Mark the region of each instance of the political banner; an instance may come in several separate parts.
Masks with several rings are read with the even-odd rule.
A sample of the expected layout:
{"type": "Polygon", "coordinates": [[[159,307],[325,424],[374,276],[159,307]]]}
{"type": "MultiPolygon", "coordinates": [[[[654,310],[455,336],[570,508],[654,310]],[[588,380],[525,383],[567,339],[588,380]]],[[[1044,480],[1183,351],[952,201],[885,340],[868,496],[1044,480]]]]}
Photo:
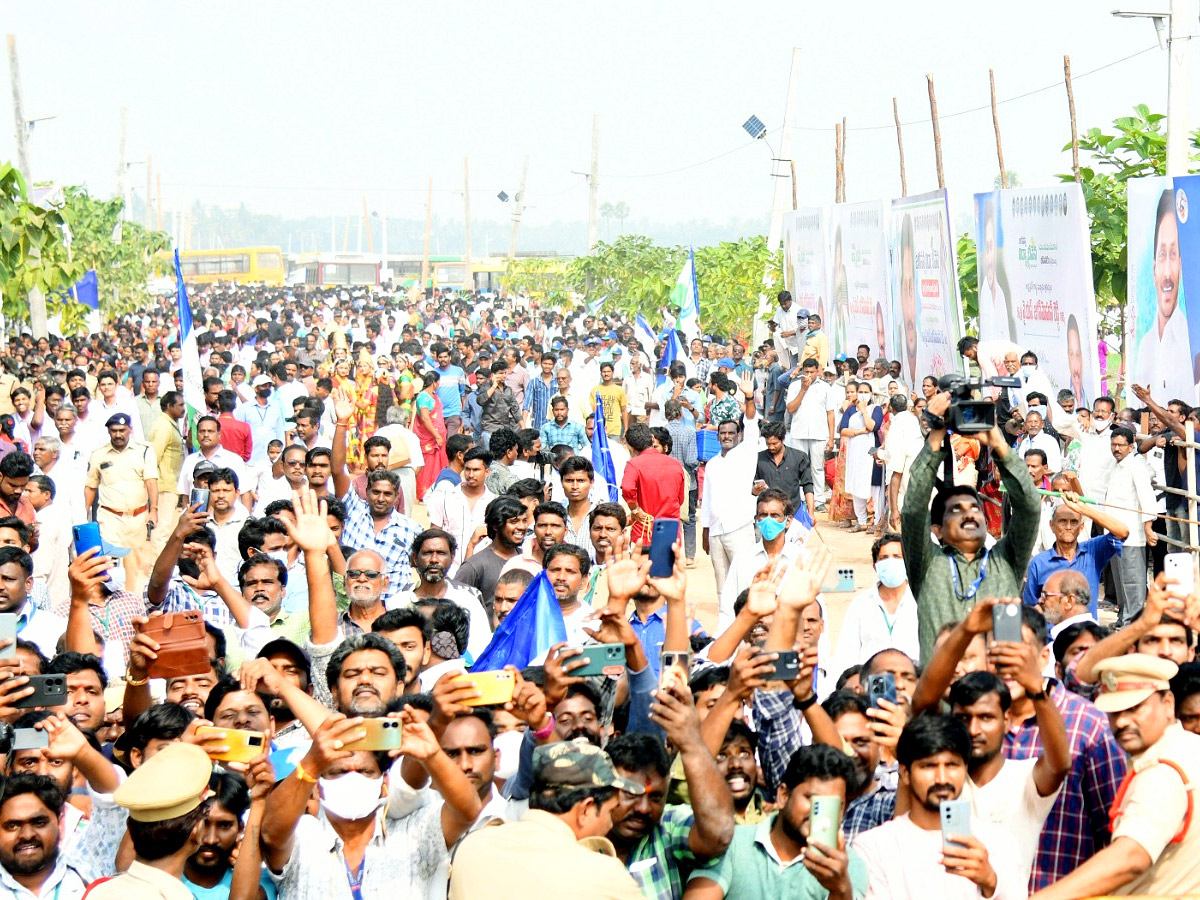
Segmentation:
{"type": "MultiPolygon", "coordinates": [[[[1164,406],[1174,398],[1195,406],[1199,396],[1197,371],[1200,364],[1200,299],[1192,303],[1198,309],[1188,310],[1188,290],[1200,297],[1200,175],[1175,178],[1160,176],[1128,180],[1126,350],[1126,376],[1133,383],[1148,387],[1153,400],[1164,406]]],[[[1136,406],[1142,406],[1128,391],[1125,397],[1136,406]]]]}
{"type": "Polygon", "coordinates": [[[882,355],[890,359],[895,357],[893,341],[889,341],[891,308],[888,279],[887,208],[883,200],[862,203],[834,205],[832,213],[832,236],[830,286],[832,321],[824,317],[824,327],[830,338],[833,355],[855,356],[857,347],[862,343],[871,347],[871,358],[882,355]]]}
{"type": "Polygon", "coordinates": [[[1099,378],[1096,339],[1097,318],[1092,276],[1089,224],[1081,188],[1072,182],[1045,188],[999,190],[975,195],[979,323],[980,342],[1012,342],[1022,352],[1031,351],[1038,357],[1039,367],[1055,389],[1070,388],[1079,402],[1089,407],[1098,393],[1099,378]]]}
{"type": "MultiPolygon", "coordinates": [[[[793,297],[792,315],[802,309],[820,314],[826,335],[829,331],[826,303],[829,293],[828,251],[829,237],[829,210],[825,207],[805,207],[784,216],[784,285],[793,297]]],[[[802,337],[783,338],[780,333],[783,329],[776,329],[772,338],[784,366],[801,362],[796,358],[803,344],[802,337]]]]}
{"type": "Polygon", "coordinates": [[[914,390],[926,375],[939,375],[962,370],[956,344],[964,332],[957,287],[956,254],[950,229],[947,196],[943,189],[935,192],[891,201],[890,235],[891,309],[879,318],[875,326],[886,331],[880,343],[889,359],[900,359],[901,379],[914,390]]]}

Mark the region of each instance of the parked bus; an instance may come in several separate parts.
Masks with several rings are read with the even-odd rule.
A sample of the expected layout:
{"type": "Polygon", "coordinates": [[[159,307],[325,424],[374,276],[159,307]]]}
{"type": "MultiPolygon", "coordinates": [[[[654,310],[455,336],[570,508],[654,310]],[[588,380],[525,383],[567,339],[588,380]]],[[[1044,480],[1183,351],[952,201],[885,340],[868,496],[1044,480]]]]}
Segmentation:
{"type": "Polygon", "coordinates": [[[378,286],[380,282],[381,262],[379,257],[367,254],[349,253],[318,254],[314,259],[307,260],[303,263],[304,275],[304,283],[313,286],[329,287],[346,286],[378,286]]]}
{"type": "Polygon", "coordinates": [[[208,284],[218,282],[233,282],[249,284],[283,285],[285,277],[283,254],[280,247],[248,247],[214,250],[184,250],[180,252],[181,269],[185,282],[197,284],[208,284]]]}

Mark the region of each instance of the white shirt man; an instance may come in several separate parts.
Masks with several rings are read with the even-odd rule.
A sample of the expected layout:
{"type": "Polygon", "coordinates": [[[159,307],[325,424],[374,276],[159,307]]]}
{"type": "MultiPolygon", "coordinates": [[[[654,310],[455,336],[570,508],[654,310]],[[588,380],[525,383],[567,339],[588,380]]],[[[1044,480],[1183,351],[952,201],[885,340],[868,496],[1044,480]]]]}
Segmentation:
{"type": "Polygon", "coordinates": [[[1148,386],[1152,396],[1187,399],[1195,394],[1196,390],[1192,376],[1191,355],[1187,322],[1183,312],[1177,303],[1160,336],[1156,317],[1138,344],[1135,383],[1148,386]]]}
{"type": "Polygon", "coordinates": [[[629,415],[643,417],[647,415],[646,403],[651,400],[655,387],[655,378],[644,369],[638,362],[630,364],[630,371],[622,385],[626,394],[629,415]]]}
{"type": "Polygon", "coordinates": [[[899,474],[900,478],[898,489],[897,501],[894,507],[897,511],[902,509],[909,478],[909,472],[913,461],[926,442],[922,434],[919,419],[908,409],[892,414],[891,423],[879,455],[885,462],[885,476],[889,485],[894,475],[899,474]]]}
{"type": "Polygon", "coordinates": [[[698,524],[706,530],[707,549],[713,561],[718,593],[723,590],[729,566],[738,553],[754,544],[755,497],[747,488],[753,481],[757,460],[759,433],[758,416],[744,418],[744,433],[740,442],[729,450],[707,461],[698,524]]]}
{"type": "Polygon", "coordinates": [[[218,467],[232,469],[237,475],[239,493],[246,493],[252,488],[251,480],[247,474],[240,456],[218,445],[209,455],[205,456],[201,450],[193,451],[184,458],[176,488],[177,493],[185,497],[189,497],[193,484],[193,473],[197,464],[202,460],[206,460],[218,467]]]}
{"type": "Polygon", "coordinates": [[[466,547],[477,528],[484,524],[484,514],[489,503],[497,496],[485,487],[482,495],[473,499],[464,495],[461,485],[440,487],[427,493],[425,498],[431,527],[441,528],[455,537],[457,544],[453,565],[447,573],[451,577],[464,560],[466,547]]]}
{"type": "MultiPolygon", "coordinates": [[[[1110,441],[1110,430],[1111,418],[1104,421],[1104,429],[1097,430],[1094,416],[1092,430],[1081,434],[1078,473],[1084,496],[1095,498],[1103,497],[1106,492],[1113,470],[1116,464],[1111,452],[1110,441]]],[[[1112,413],[1105,408],[1105,413],[1111,417],[1112,413]]]]}
{"type": "Polygon", "coordinates": [[[1033,449],[1041,450],[1046,456],[1046,463],[1047,471],[1054,473],[1060,471],[1062,461],[1060,448],[1057,440],[1044,431],[1040,431],[1037,435],[1026,434],[1017,443],[1014,450],[1017,456],[1023,459],[1026,452],[1033,449]]]}
{"type": "MultiPolygon", "coordinates": [[[[34,565],[34,580],[44,582],[53,601],[70,596],[70,586],[67,573],[71,541],[71,523],[75,520],[64,496],[56,492],[55,499],[38,508],[35,499],[36,518],[38,529],[38,548],[32,554],[34,565]]],[[[40,492],[44,498],[46,492],[40,492]]]]}

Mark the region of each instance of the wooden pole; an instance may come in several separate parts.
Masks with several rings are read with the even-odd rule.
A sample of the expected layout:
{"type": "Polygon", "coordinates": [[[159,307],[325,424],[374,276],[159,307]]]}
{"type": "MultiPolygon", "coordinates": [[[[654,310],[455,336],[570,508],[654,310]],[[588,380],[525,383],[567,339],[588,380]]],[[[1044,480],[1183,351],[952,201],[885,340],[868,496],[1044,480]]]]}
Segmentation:
{"type": "Polygon", "coordinates": [[[155,227],[157,231],[162,231],[162,195],[161,170],[156,175],[155,208],[155,227]]]}
{"type": "Polygon", "coordinates": [[[840,123],[835,123],[835,203],[840,203],[842,196],[841,153],[842,135],[840,123]]]}
{"type": "Polygon", "coordinates": [[[994,75],[994,70],[989,69],[989,78],[992,114],[1001,184],[1001,188],[1007,188],[1007,174],[1003,155],[998,115],[994,75]]]}
{"type": "Polygon", "coordinates": [[[145,207],[144,216],[145,226],[148,231],[151,227],[152,221],[151,193],[152,183],[152,155],[148,154],[146,158],[145,169],[146,167],[145,194],[145,207]]]}
{"type": "Polygon", "coordinates": [[[1072,165],[1075,181],[1080,183],[1081,179],[1079,160],[1079,144],[1077,128],[1076,114],[1071,75],[1070,59],[1068,55],[1064,55],[1064,65],[1065,83],[1068,101],[1072,142],[1072,165]]]}
{"type": "Polygon", "coordinates": [[[893,96],[893,108],[899,155],[899,162],[902,197],[907,197],[907,189],[905,165],[901,123],[898,111],[898,105],[897,98],[893,96]]]}
{"type": "Polygon", "coordinates": [[[791,178],[792,196],[792,208],[794,212],[798,207],[797,180],[796,171],[796,167],[794,159],[789,161],[791,178]]]}
{"type": "Polygon", "coordinates": [[[939,122],[937,112],[937,108],[934,84],[932,73],[928,73],[926,77],[930,104],[937,174],[938,178],[939,189],[945,189],[945,184],[939,122]]]}
{"type": "Polygon", "coordinates": [[[362,194],[362,226],[366,234],[368,253],[373,254],[373,238],[366,195],[362,194]]]}
{"type": "Polygon", "coordinates": [[[844,116],[842,120],[841,156],[839,166],[842,188],[842,202],[846,202],[847,196],[847,181],[845,171],[845,166],[846,150],[848,138],[847,118],[844,116]]]}
{"type": "Polygon", "coordinates": [[[599,129],[599,115],[594,113],[593,120],[592,151],[590,173],[588,177],[589,198],[588,217],[588,250],[589,254],[594,250],[598,240],[597,222],[598,212],[599,129]]]}

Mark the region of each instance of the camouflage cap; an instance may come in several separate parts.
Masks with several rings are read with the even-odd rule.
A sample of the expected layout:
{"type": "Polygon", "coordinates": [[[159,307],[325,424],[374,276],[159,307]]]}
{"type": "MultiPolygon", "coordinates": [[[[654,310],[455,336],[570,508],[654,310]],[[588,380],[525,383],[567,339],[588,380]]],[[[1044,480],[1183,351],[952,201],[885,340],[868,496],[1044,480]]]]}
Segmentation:
{"type": "Polygon", "coordinates": [[[644,786],[621,776],[617,773],[607,753],[583,739],[572,741],[558,742],[538,747],[534,754],[534,792],[565,790],[599,787],[612,787],[637,795],[644,793],[644,786]]]}

